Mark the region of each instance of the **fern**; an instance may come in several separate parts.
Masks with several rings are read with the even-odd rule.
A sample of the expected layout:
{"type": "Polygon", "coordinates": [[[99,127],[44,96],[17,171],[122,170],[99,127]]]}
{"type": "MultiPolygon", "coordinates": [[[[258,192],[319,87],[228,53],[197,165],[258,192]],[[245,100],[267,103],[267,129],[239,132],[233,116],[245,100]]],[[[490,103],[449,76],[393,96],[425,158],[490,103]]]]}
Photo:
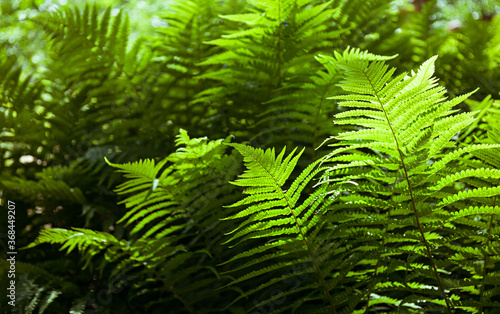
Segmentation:
{"type": "Polygon", "coordinates": [[[496,81],[497,73],[493,70],[496,66],[495,55],[498,46],[497,29],[498,16],[492,21],[475,20],[469,14],[467,18],[451,19],[446,12],[448,6],[441,6],[439,1],[432,1],[414,2],[415,11],[404,12],[394,17],[397,21],[379,42],[363,47],[382,54],[396,51],[400,54],[399,68],[403,70],[409,70],[419,63],[435,55],[441,56],[436,62],[436,76],[440,78],[447,87],[450,94],[459,95],[478,87],[481,89],[473,97],[480,99],[499,90],[496,81]]]}
{"type": "MultiPolygon", "coordinates": [[[[215,207],[223,205],[224,200],[216,200],[217,195],[209,193],[215,190],[219,193],[223,192],[225,179],[235,171],[238,164],[232,156],[223,156],[224,148],[222,144],[223,140],[209,142],[205,139],[190,139],[185,130],[181,130],[177,140],[177,145],[186,145],[156,165],[150,160],[122,165],[111,164],[126,173],[127,182],[119,186],[117,191],[120,195],[134,193],[123,201],[130,209],[127,213],[119,222],[124,222],[128,225],[141,221],[132,229],[132,233],[141,232],[150,223],[156,220],[155,228],[148,228],[143,237],[157,236],[162,237],[180,228],[186,228],[185,222],[194,222],[201,223],[201,218],[205,217],[205,211],[208,204],[215,207]],[[228,173],[223,175],[215,181],[211,175],[222,174],[226,166],[231,166],[228,173]],[[159,172],[167,162],[173,162],[171,166],[159,172]],[[201,160],[215,160],[208,164],[201,160]],[[180,181],[186,184],[179,185],[180,181]]],[[[195,227],[200,229],[200,224],[195,227]]]]}
{"type": "MultiPolygon", "coordinates": [[[[64,293],[70,294],[77,289],[77,285],[74,281],[69,281],[65,277],[57,275],[53,272],[47,272],[44,268],[20,261],[16,261],[16,270],[19,275],[16,280],[16,308],[12,308],[14,313],[16,309],[22,309],[17,312],[28,313],[34,313],[37,308],[39,313],[49,313],[65,309],[64,301],[60,301],[59,297],[64,293]]],[[[3,275],[7,276],[7,271],[10,265],[8,262],[2,261],[0,264],[0,270],[3,275]]],[[[2,304],[7,304],[5,297],[2,297],[2,304]]]]}
{"type": "Polygon", "coordinates": [[[499,19],[497,15],[494,21],[475,20],[471,17],[463,21],[463,25],[456,32],[455,36],[457,43],[456,45],[458,52],[452,51],[457,55],[454,60],[456,63],[447,62],[451,67],[447,66],[448,72],[444,78],[456,87],[457,94],[464,90],[470,89],[476,83],[480,89],[481,93],[479,100],[490,94],[498,93],[500,87],[498,84],[498,73],[496,69],[498,61],[495,61],[495,50],[498,49],[500,42],[497,35],[499,28],[498,23],[499,19]],[[456,64],[462,58],[469,61],[458,67],[456,64]]]}
{"type": "Polygon", "coordinates": [[[26,146],[39,145],[40,138],[32,133],[39,133],[43,134],[44,127],[40,120],[40,97],[42,90],[41,84],[30,75],[26,75],[16,63],[16,58],[3,56],[0,59],[0,123],[1,127],[0,136],[0,140],[2,144],[0,151],[4,161],[0,166],[4,168],[13,164],[23,155],[23,151],[26,146]],[[18,127],[30,125],[30,130],[18,127]]]}
{"type": "MultiPolygon", "coordinates": [[[[58,209],[67,208],[57,216],[79,215],[82,211],[85,218],[80,227],[88,227],[98,220],[107,229],[116,219],[116,203],[112,196],[111,186],[118,178],[102,159],[105,154],[112,156],[123,149],[132,152],[118,156],[115,160],[125,162],[148,156],[154,151],[160,153],[170,150],[170,146],[154,143],[141,136],[133,136],[144,131],[146,123],[145,98],[154,87],[148,84],[154,77],[154,71],[147,68],[151,63],[151,53],[139,41],[129,44],[128,19],[123,11],[111,17],[111,6],[99,14],[99,8],[87,6],[81,9],[66,9],[36,16],[29,20],[46,32],[48,45],[47,70],[36,78],[44,80],[42,84],[28,77],[23,80],[19,69],[8,75],[6,89],[9,97],[1,105],[8,109],[5,116],[9,122],[1,125],[2,156],[7,160],[6,165],[23,168],[17,175],[3,175],[0,183],[5,192],[24,197],[50,216],[51,223],[62,220],[51,215],[58,209]],[[17,161],[23,156],[31,157],[34,161],[24,165],[17,161]],[[134,151],[123,147],[134,147],[140,143],[144,144],[143,149],[134,151]],[[90,195],[95,195],[90,200],[86,198],[90,195]]],[[[37,229],[43,217],[33,227],[37,229]]]]}
{"type": "MultiPolygon", "coordinates": [[[[472,290],[475,274],[468,266],[470,262],[447,259],[451,255],[473,250],[477,243],[463,238],[461,222],[451,221],[443,218],[463,215],[468,203],[493,197],[500,192],[497,187],[479,187],[456,193],[449,185],[464,178],[473,177],[484,179],[498,176],[498,170],[488,167],[469,170],[453,159],[467,152],[493,149],[499,145],[472,145],[464,149],[454,150],[453,136],[474,121],[474,113],[454,114],[453,107],[468,97],[471,93],[446,101],[444,97],[445,90],[432,78],[436,56],[423,63],[417,72],[408,76],[404,73],[392,79],[395,69],[390,69],[381,61],[369,62],[350,53],[335,56],[339,66],[347,72],[341,87],[352,94],[332,97],[341,101],[339,106],[359,108],[337,114],[335,122],[339,124],[349,123],[357,126],[357,130],[341,133],[335,137],[339,142],[336,147],[324,160],[324,164],[335,163],[324,173],[323,182],[328,183],[343,194],[336,203],[338,222],[346,221],[364,231],[372,250],[379,253],[361,262],[373,276],[374,284],[368,286],[367,310],[381,301],[373,293],[391,298],[398,286],[407,292],[398,305],[409,309],[451,311],[456,308],[472,311],[474,304],[449,293],[449,289],[459,289],[465,294],[477,294],[478,290],[472,290]],[[467,273],[469,282],[453,279],[455,273],[467,273]],[[336,186],[347,179],[355,183],[346,190],[336,186]],[[391,285],[385,278],[393,277],[391,285]],[[461,239],[462,246],[454,245],[461,239]],[[368,214],[372,219],[364,219],[368,214]]],[[[482,229],[482,223],[473,223],[470,227],[482,229]]],[[[496,207],[478,209],[495,211],[496,207]]],[[[468,213],[474,214],[471,207],[468,213]]]]}
{"type": "Polygon", "coordinates": [[[341,44],[337,49],[344,49],[351,45],[363,49],[367,49],[374,50],[374,48],[379,46],[383,36],[394,30],[394,26],[391,20],[394,18],[392,11],[390,7],[393,3],[381,0],[335,0],[334,5],[339,8],[339,12],[335,17],[335,22],[339,24],[339,27],[348,31],[341,35],[341,44]]]}
{"type": "MultiPolygon", "coordinates": [[[[220,219],[225,211],[219,212],[223,204],[236,200],[231,187],[225,183],[238,171],[239,162],[235,156],[224,154],[226,147],[223,140],[209,141],[205,138],[191,140],[186,131],[181,130],[176,140],[179,149],[158,163],[150,159],[124,164],[107,163],[123,172],[127,180],[116,189],[117,193],[128,196],[122,201],[129,210],[118,223],[124,222],[126,227],[130,227],[131,240],[119,239],[109,233],[80,228],[70,230],[54,228],[42,231],[39,236],[28,248],[45,243],[57,244],[68,253],[78,249],[86,267],[98,264],[102,275],[106,267],[112,267],[111,276],[123,274],[137,278],[138,282],[131,292],[131,298],[140,297],[147,301],[147,308],[152,311],[156,308],[155,298],[166,293],[174,304],[180,302],[179,311],[194,312],[201,302],[209,309],[207,300],[216,293],[211,287],[216,284],[219,276],[215,270],[211,257],[222,261],[220,255],[224,253],[218,245],[222,236],[220,219]],[[186,280],[192,281],[189,285],[185,284],[186,280]]],[[[209,306],[216,308],[216,303],[209,306]]]]}
{"type": "MultiPolygon", "coordinates": [[[[230,112],[231,120],[221,122],[232,130],[239,130],[242,136],[248,136],[241,126],[253,126],[260,120],[257,115],[268,109],[260,104],[270,101],[275,103],[271,111],[288,110],[293,107],[284,105],[284,98],[279,97],[285,95],[283,88],[297,88],[297,84],[304,84],[304,77],[313,76],[319,68],[314,58],[314,54],[334,46],[342,30],[337,29],[332,25],[331,20],[336,11],[331,2],[319,3],[308,1],[275,0],[270,2],[250,1],[247,13],[224,15],[222,19],[242,26],[231,30],[226,36],[207,42],[225,50],[221,53],[212,56],[200,64],[220,66],[218,70],[205,74],[203,78],[217,80],[224,84],[223,88],[209,89],[199,94],[205,99],[218,102],[225,101],[220,110],[230,112]]],[[[267,144],[265,140],[260,140],[260,145],[267,144]]],[[[281,117],[273,117],[273,122],[281,117]]],[[[300,115],[299,110],[293,119],[300,115]]]]}
{"type": "MultiPolygon", "coordinates": [[[[495,267],[498,260],[498,250],[499,244],[496,235],[498,231],[498,212],[499,196],[497,195],[490,198],[479,199],[478,205],[466,212],[467,217],[459,217],[462,224],[477,226],[479,221],[485,232],[479,235],[473,234],[474,237],[484,249],[479,252],[473,252],[474,256],[482,260],[482,267],[476,268],[472,270],[477,278],[481,279],[482,283],[479,294],[479,313],[486,309],[493,311],[497,307],[496,300],[498,296],[497,289],[488,284],[495,281],[498,276],[498,272],[495,267]]],[[[489,95],[480,102],[471,100],[467,102],[472,110],[479,111],[478,118],[472,126],[459,137],[463,140],[472,139],[476,142],[487,145],[496,144],[500,144],[500,128],[498,124],[499,113],[498,108],[498,101],[493,101],[489,95]]],[[[490,150],[475,151],[461,160],[467,167],[475,169],[471,171],[481,171],[481,169],[492,167],[496,169],[500,169],[500,163],[498,159],[500,152],[500,148],[495,148],[490,150]]],[[[489,178],[469,178],[460,184],[459,188],[463,190],[470,187],[498,187],[500,184],[500,178],[490,174],[489,178]]]]}
{"type": "MultiPolygon", "coordinates": [[[[178,313],[243,312],[301,313],[440,312],[496,313],[499,309],[499,258],[500,131],[497,94],[499,48],[498,17],[464,18],[459,28],[447,29],[448,9],[433,1],[333,0],[188,0],[171,2],[167,12],[155,12],[153,23],[163,19],[153,35],[132,40],[125,4],[118,9],[97,6],[67,7],[43,13],[47,6],[33,7],[27,2],[1,4],[0,41],[0,152],[2,156],[1,201],[16,200],[19,247],[17,269],[18,305],[14,311],[55,313],[116,312],[178,313]],[[386,65],[396,56],[375,55],[351,46],[386,55],[399,54],[399,71],[386,65]],[[103,291],[114,295],[106,305],[100,299],[103,291]],[[434,74],[449,88],[450,101],[434,74]],[[40,51],[42,58],[32,64],[27,60],[40,51]],[[417,70],[402,74],[417,63],[424,62],[417,70]],[[231,135],[246,145],[230,143],[231,135]],[[482,88],[476,93],[468,93],[473,85],[482,88]],[[465,102],[471,110],[459,112],[465,102]],[[242,155],[246,170],[241,175],[242,155]]],[[[2,275],[9,269],[4,259],[0,264],[2,275]]]]}
{"type": "Polygon", "coordinates": [[[147,120],[152,118],[148,116],[148,111],[143,110],[147,104],[145,99],[153,94],[154,84],[147,84],[154,82],[158,75],[151,66],[153,53],[142,44],[141,39],[129,43],[129,26],[128,17],[121,10],[115,17],[111,17],[111,6],[100,15],[97,6],[85,6],[84,10],[67,8],[52,13],[37,16],[32,20],[50,35],[49,46],[52,58],[48,71],[44,78],[50,82],[47,92],[44,121],[50,128],[53,140],[71,153],[72,158],[81,157],[90,147],[113,143],[115,147],[119,138],[128,139],[118,143],[122,147],[135,139],[133,135],[144,128],[141,118],[147,120]],[[67,136],[67,132],[72,133],[72,138],[67,136]],[[86,145],[82,149],[82,142],[86,145]]]}
{"type": "Polygon", "coordinates": [[[9,109],[21,114],[29,105],[34,103],[39,98],[41,90],[40,84],[32,81],[32,77],[23,75],[21,68],[16,65],[16,59],[12,57],[2,57],[0,60],[0,70],[2,74],[0,77],[0,101],[3,105],[3,109],[9,109]]]}
{"type": "MultiPolygon", "coordinates": [[[[247,169],[234,184],[246,188],[244,193],[250,195],[233,205],[233,207],[246,205],[243,210],[225,219],[245,218],[236,229],[229,233],[233,235],[226,242],[242,242],[265,237],[268,241],[238,254],[225,263],[238,263],[243,264],[232,271],[244,271],[248,273],[232,281],[230,285],[249,281],[253,282],[254,288],[234,300],[232,304],[240,300],[270,287],[284,279],[273,274],[277,271],[284,272],[284,277],[289,279],[310,273],[316,273],[325,301],[335,313],[335,304],[330,292],[331,288],[325,278],[322,262],[328,253],[315,251],[325,238],[317,236],[325,222],[319,219],[327,209],[328,202],[323,202],[327,194],[324,188],[318,189],[304,200],[300,201],[304,189],[321,169],[316,167],[317,161],[308,166],[285,190],[285,184],[304,150],[295,155],[295,150],[285,158],[285,148],[277,157],[271,148],[265,151],[240,144],[232,144],[243,156],[247,169]],[[259,278],[266,278],[267,283],[258,283],[259,278]],[[294,270],[301,267],[303,271],[294,270]]],[[[279,293],[254,305],[259,306],[267,302],[301,292],[302,288],[279,293]]],[[[307,288],[318,287],[315,283],[307,288]]],[[[296,308],[302,304],[291,304],[296,308]]],[[[310,297],[318,298],[318,295],[310,297]]]]}
{"type": "Polygon", "coordinates": [[[62,201],[68,201],[84,205],[88,203],[81,190],[77,187],[72,187],[62,180],[61,173],[68,170],[61,167],[56,167],[52,168],[46,168],[37,175],[41,179],[37,181],[25,180],[20,178],[4,179],[0,180],[1,185],[9,189],[27,197],[40,194],[44,195],[47,198],[56,198],[62,201]]]}
{"type": "Polygon", "coordinates": [[[494,134],[490,132],[496,129],[500,128],[500,124],[498,123],[500,116],[500,101],[493,99],[490,94],[481,101],[467,100],[468,105],[472,111],[478,111],[478,119],[464,132],[460,134],[460,141],[468,144],[473,141],[484,143],[495,143],[494,134]],[[488,134],[491,134],[491,140],[488,139],[488,134]]]}
{"type": "Polygon", "coordinates": [[[215,124],[207,119],[213,114],[214,106],[204,101],[203,97],[197,97],[198,93],[213,87],[213,82],[201,78],[205,73],[213,71],[213,67],[200,66],[200,63],[219,52],[219,48],[205,43],[220,36],[222,31],[222,25],[219,21],[218,14],[223,8],[222,4],[217,4],[212,0],[205,0],[201,1],[174,1],[170,6],[169,11],[162,14],[162,18],[168,23],[168,27],[159,27],[154,29],[160,37],[155,41],[153,49],[158,56],[157,61],[161,70],[165,75],[162,90],[158,96],[166,100],[164,105],[169,107],[169,117],[181,127],[195,130],[200,135],[206,134],[208,130],[214,134],[219,131],[215,124]]]}
{"type": "Polygon", "coordinates": [[[256,134],[251,138],[252,142],[271,144],[280,144],[278,143],[301,145],[306,146],[306,154],[310,159],[315,160],[317,155],[322,153],[314,150],[328,133],[331,127],[330,117],[337,111],[335,104],[326,99],[326,95],[337,93],[338,87],[335,85],[339,82],[340,76],[335,66],[322,58],[316,59],[325,67],[307,78],[299,77],[285,84],[279,91],[281,95],[267,102],[269,109],[261,114],[255,126],[256,134]]]}

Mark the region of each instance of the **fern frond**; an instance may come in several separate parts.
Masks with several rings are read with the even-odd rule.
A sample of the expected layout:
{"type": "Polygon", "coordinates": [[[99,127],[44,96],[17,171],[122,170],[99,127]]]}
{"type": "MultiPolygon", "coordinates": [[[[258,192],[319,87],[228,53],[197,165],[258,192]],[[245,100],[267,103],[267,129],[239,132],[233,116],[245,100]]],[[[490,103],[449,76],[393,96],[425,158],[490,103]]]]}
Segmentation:
{"type": "Polygon", "coordinates": [[[55,244],[61,245],[60,249],[61,251],[65,250],[68,254],[76,249],[82,254],[82,257],[85,262],[84,269],[89,265],[92,258],[99,253],[111,246],[125,246],[123,242],[118,241],[115,237],[108,233],[94,231],[89,229],[75,228],[72,230],[54,228],[52,229],[43,230],[34,242],[24,248],[24,249],[28,249],[44,243],[55,244]]]}
{"type": "MultiPolygon", "coordinates": [[[[335,72],[325,73],[314,59],[314,55],[334,46],[343,29],[338,29],[332,22],[332,17],[338,11],[331,0],[327,2],[276,0],[263,3],[251,2],[247,12],[222,16],[225,20],[240,23],[238,28],[231,30],[220,38],[207,42],[225,51],[206,59],[201,65],[218,65],[221,69],[203,76],[224,83],[225,87],[222,93],[217,89],[208,90],[203,93],[205,99],[221,102],[221,93],[226,102],[238,104],[238,108],[231,106],[225,106],[220,109],[230,111],[235,121],[228,121],[231,125],[231,129],[242,129],[238,126],[242,123],[264,129],[251,140],[264,145],[277,142],[281,139],[293,140],[292,129],[307,129],[308,133],[319,133],[319,129],[325,128],[324,118],[332,109],[324,103],[324,93],[328,93],[334,88],[335,72]],[[309,129],[302,122],[301,116],[311,114],[315,115],[309,129]],[[300,108],[296,106],[312,94],[314,98],[311,104],[303,104],[300,108]],[[322,85],[315,86],[315,80],[323,81],[322,85]],[[299,97],[295,99],[286,95],[292,95],[292,91],[299,97]],[[285,128],[289,134],[281,134],[285,128]],[[265,111],[263,120],[259,115],[265,111]],[[260,91],[257,95],[255,91],[258,87],[260,91]]],[[[305,137],[296,142],[301,145],[303,141],[311,142],[305,137]]],[[[315,135],[320,138],[320,134],[315,135]]]]}
{"type": "Polygon", "coordinates": [[[158,96],[161,100],[163,107],[167,107],[169,118],[181,127],[192,130],[197,135],[202,136],[209,132],[215,136],[224,136],[229,132],[221,129],[217,122],[212,119],[216,109],[213,103],[208,102],[200,93],[210,93],[211,88],[220,88],[218,82],[204,78],[207,74],[216,72],[217,68],[212,65],[201,63],[221,52],[221,48],[206,43],[220,37],[225,27],[220,22],[219,14],[223,14],[226,9],[225,4],[212,0],[190,1],[174,1],[169,5],[169,9],[159,15],[169,26],[154,28],[157,35],[152,49],[157,56],[155,63],[162,72],[162,86],[158,96]],[[179,108],[186,108],[180,112],[179,108]]]}
{"type": "Polygon", "coordinates": [[[54,113],[45,119],[53,126],[51,132],[69,132],[80,138],[90,138],[88,142],[98,144],[88,133],[89,129],[101,130],[103,125],[114,128],[123,113],[131,114],[138,111],[146,93],[147,88],[145,83],[152,79],[152,71],[147,69],[151,62],[152,56],[139,40],[129,45],[128,17],[121,13],[113,18],[110,13],[112,8],[107,8],[101,16],[98,7],[86,6],[83,10],[66,8],[63,10],[37,16],[31,20],[48,33],[51,38],[49,43],[52,54],[50,69],[45,76],[51,83],[48,92],[51,99],[46,105],[47,112],[54,113]],[[55,100],[65,100],[60,102],[55,100]]]}
{"type": "MultiPolygon", "coordinates": [[[[245,209],[225,219],[247,218],[238,227],[231,232],[233,236],[226,242],[239,241],[238,243],[264,237],[268,240],[267,244],[258,246],[235,256],[225,263],[232,263],[237,260],[243,259],[248,261],[235,270],[249,269],[250,273],[232,281],[229,285],[247,281],[254,281],[262,275],[279,270],[284,271],[291,267],[303,267],[309,269],[306,273],[316,273],[317,279],[315,286],[321,287],[331,310],[335,312],[335,306],[321,266],[322,259],[312,250],[315,240],[315,236],[320,230],[324,222],[319,222],[327,209],[326,190],[322,188],[318,189],[300,203],[301,195],[308,184],[322,169],[317,167],[318,162],[314,162],[308,167],[285,190],[285,185],[304,150],[295,155],[296,149],[286,157],[284,148],[277,156],[272,148],[265,151],[240,144],[230,144],[243,155],[247,170],[232,184],[245,187],[244,193],[250,195],[230,207],[237,207],[245,205],[245,209]]],[[[243,298],[261,291],[282,280],[280,277],[275,277],[265,284],[261,284],[237,298],[232,304],[243,298]]],[[[295,294],[301,290],[291,289],[283,295],[295,294]]],[[[304,274],[293,272],[290,278],[304,274]]]]}
{"type": "MultiPolygon", "coordinates": [[[[469,152],[493,149],[496,145],[473,145],[450,151],[456,145],[453,141],[454,135],[475,121],[474,113],[455,114],[454,107],[468,97],[471,93],[446,101],[443,88],[438,86],[433,76],[436,56],[423,63],[417,71],[408,76],[402,74],[393,78],[394,69],[390,69],[383,61],[367,61],[365,55],[347,50],[343,55],[336,54],[337,65],[347,73],[340,87],[352,94],[333,98],[340,100],[339,105],[354,109],[335,115],[339,124],[355,124],[354,131],[340,133],[335,137],[340,143],[330,146],[340,146],[327,155],[323,164],[346,160],[346,164],[334,165],[327,169],[323,181],[331,184],[348,178],[354,183],[348,190],[340,189],[349,196],[338,199],[348,201],[352,205],[335,207],[340,213],[333,216],[356,225],[363,225],[366,221],[354,212],[343,209],[359,205],[372,218],[368,220],[373,226],[368,239],[378,240],[391,256],[402,258],[413,250],[419,256],[428,258],[427,271],[412,275],[434,280],[434,287],[439,293],[441,300],[435,300],[435,293],[426,297],[412,288],[411,298],[406,298],[403,302],[421,305],[430,302],[451,312],[454,307],[459,305],[446,291],[449,277],[456,269],[433,248],[445,247],[457,251],[463,250],[451,246],[445,235],[454,234],[455,225],[469,221],[467,212],[460,212],[466,201],[483,200],[499,194],[497,187],[481,187],[458,192],[448,187],[453,183],[476,178],[482,180],[499,177],[498,170],[487,166],[467,169],[456,162],[457,157],[469,152]],[[388,203],[372,202],[365,197],[379,194],[388,203]],[[454,219],[443,221],[443,217],[449,217],[455,211],[460,214],[454,219]],[[407,239],[400,238],[400,232],[404,232],[407,239]],[[403,242],[408,248],[401,251],[403,242]],[[389,243],[402,243],[397,246],[389,243]],[[380,232],[380,241],[376,236],[380,232]],[[368,169],[360,171],[359,167],[368,169]]],[[[381,254],[372,265],[374,274],[381,271],[381,267],[389,261],[381,254]]],[[[387,275],[398,272],[386,268],[387,275]]],[[[368,302],[366,308],[370,307],[375,303],[368,302]]],[[[465,235],[456,235],[459,239],[465,235]]]]}
{"type": "MultiPolygon", "coordinates": [[[[157,164],[152,160],[146,160],[120,165],[108,163],[125,173],[125,177],[129,179],[115,190],[120,194],[133,194],[122,201],[130,210],[119,220],[127,224],[138,223],[131,232],[135,233],[142,231],[151,223],[156,221],[155,226],[146,232],[148,237],[155,235],[159,232],[164,236],[161,231],[169,233],[180,228],[186,228],[182,221],[193,219],[192,215],[198,215],[198,209],[206,207],[204,203],[211,199],[215,200],[217,195],[209,195],[209,190],[216,188],[213,184],[212,173],[216,173],[231,163],[231,158],[224,156],[225,147],[222,140],[210,141],[206,139],[190,139],[185,130],[181,130],[175,143],[180,146],[178,150],[157,164]],[[202,160],[214,160],[214,163],[207,164],[202,160]],[[164,167],[170,161],[170,166],[164,167]],[[204,191],[201,195],[199,191],[204,191]]],[[[222,184],[222,178],[218,178],[215,184],[222,184]]]]}

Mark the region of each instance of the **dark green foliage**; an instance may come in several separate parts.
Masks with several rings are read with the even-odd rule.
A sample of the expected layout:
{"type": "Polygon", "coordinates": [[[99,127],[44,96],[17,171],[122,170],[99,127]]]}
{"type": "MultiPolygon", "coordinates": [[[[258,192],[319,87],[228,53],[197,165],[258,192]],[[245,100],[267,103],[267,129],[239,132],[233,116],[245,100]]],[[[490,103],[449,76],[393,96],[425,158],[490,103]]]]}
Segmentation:
{"type": "MultiPolygon", "coordinates": [[[[499,277],[500,143],[498,69],[500,40],[497,30],[500,19],[487,10],[466,19],[453,25],[449,11],[437,1],[400,1],[246,0],[175,0],[165,12],[155,12],[152,32],[140,34],[129,26],[139,24],[130,7],[68,6],[44,13],[36,4],[1,4],[0,29],[0,204],[16,201],[17,248],[17,297],[16,313],[247,313],[452,313],[495,313],[500,310],[499,277]],[[33,8],[18,27],[40,41],[41,61],[34,62],[27,44],[13,45],[3,31],[12,29],[23,9],[33,8]]],[[[0,275],[5,278],[9,267],[3,254],[0,275]]],[[[0,297],[2,311],[8,299],[0,297]]]]}
{"type": "MultiPolygon", "coordinates": [[[[220,8],[215,1],[181,1],[172,3],[171,9],[162,16],[169,27],[155,29],[160,39],[153,44],[153,48],[159,57],[156,61],[161,72],[169,75],[162,77],[156,101],[169,101],[162,106],[168,106],[169,119],[176,121],[176,124],[187,128],[197,125],[196,134],[203,135],[207,133],[222,134],[211,117],[217,113],[214,105],[208,105],[198,94],[203,91],[213,87],[213,83],[202,78],[205,73],[213,71],[215,68],[199,65],[203,60],[221,51],[206,42],[219,37],[222,32],[223,26],[218,17],[220,8]]],[[[155,125],[162,124],[159,120],[155,125]]]]}
{"type": "Polygon", "coordinates": [[[109,233],[77,228],[69,230],[55,228],[44,230],[30,247],[43,243],[62,244],[61,249],[70,252],[77,249],[85,262],[84,268],[88,266],[93,259],[100,259],[100,272],[105,271],[108,264],[113,265],[109,272],[110,280],[114,277],[132,278],[136,282],[126,296],[131,300],[130,310],[154,312],[161,312],[161,308],[155,303],[158,298],[173,305],[172,312],[177,308],[193,312],[193,308],[218,309],[217,301],[209,306],[206,299],[218,300],[218,292],[212,288],[220,284],[215,264],[222,262],[221,257],[224,253],[220,245],[223,235],[220,219],[228,215],[219,210],[223,204],[233,201],[238,197],[226,183],[234,177],[239,167],[239,161],[235,156],[223,154],[226,149],[221,140],[209,142],[203,139],[190,139],[186,131],[182,130],[177,139],[178,150],[157,164],[150,159],[124,164],[110,164],[125,174],[126,182],[117,187],[116,193],[129,196],[123,202],[129,210],[117,223],[124,222],[124,226],[130,229],[131,241],[119,240],[109,233]],[[140,308],[133,305],[135,298],[140,298],[140,308]],[[152,276],[155,280],[150,282],[152,276]]]}

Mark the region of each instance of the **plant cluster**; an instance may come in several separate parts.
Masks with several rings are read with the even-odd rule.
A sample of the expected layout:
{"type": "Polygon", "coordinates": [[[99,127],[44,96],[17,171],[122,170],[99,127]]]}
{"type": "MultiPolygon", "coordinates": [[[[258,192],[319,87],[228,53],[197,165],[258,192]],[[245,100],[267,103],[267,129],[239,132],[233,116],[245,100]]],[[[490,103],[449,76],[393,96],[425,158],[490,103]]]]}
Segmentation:
{"type": "MultiPolygon", "coordinates": [[[[21,49],[0,38],[0,193],[2,206],[10,199],[16,203],[18,247],[16,313],[166,313],[368,313],[375,312],[434,313],[495,313],[500,310],[500,85],[500,53],[499,18],[487,10],[453,25],[440,1],[418,1],[304,0],[175,0],[151,33],[132,37],[127,11],[108,6],[65,7],[27,17],[18,28],[43,38],[44,61],[38,68],[12,53],[21,49]]],[[[12,28],[19,6],[3,2],[1,20],[7,21],[3,29],[12,28]]],[[[0,275],[5,277],[9,264],[0,260],[0,275]]],[[[5,296],[0,297],[2,309],[7,309],[5,296]]]]}

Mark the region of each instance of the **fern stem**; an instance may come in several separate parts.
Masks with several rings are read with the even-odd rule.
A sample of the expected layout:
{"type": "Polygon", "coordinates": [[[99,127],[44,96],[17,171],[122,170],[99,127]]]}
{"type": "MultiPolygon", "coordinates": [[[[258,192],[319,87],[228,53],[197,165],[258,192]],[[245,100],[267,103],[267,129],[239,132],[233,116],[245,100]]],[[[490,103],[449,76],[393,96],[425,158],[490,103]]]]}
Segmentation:
{"type": "Polygon", "coordinates": [[[334,79],[333,75],[329,81],[324,90],[321,96],[320,104],[319,105],[316,114],[314,122],[314,128],[312,144],[312,161],[315,161],[316,153],[316,144],[318,128],[318,122],[322,107],[326,98],[326,94],[328,90],[328,88],[334,79]]]}
{"type": "MultiPolygon", "coordinates": [[[[484,247],[488,247],[490,241],[491,231],[493,224],[494,218],[494,214],[491,214],[488,226],[487,235],[486,241],[484,247]]],[[[489,256],[487,252],[484,252],[483,267],[482,277],[483,281],[486,279],[487,271],[487,267],[489,260],[489,256]]],[[[484,282],[481,286],[480,293],[480,306],[479,313],[483,313],[484,295],[484,289],[485,285],[484,282]]],[[[498,196],[495,196],[492,206],[495,208],[497,199],[498,199],[498,196]]],[[[500,179],[498,179],[496,185],[500,185],[500,179]]]]}
{"type": "Polygon", "coordinates": [[[368,75],[363,70],[363,73],[365,76],[375,94],[383,112],[394,139],[404,172],[406,181],[408,185],[408,189],[410,196],[412,207],[414,214],[417,227],[421,236],[426,249],[427,255],[431,263],[433,270],[435,276],[438,283],[439,289],[444,300],[447,308],[447,312],[450,314],[452,313],[452,306],[446,295],[445,291],[438,272],[437,267],[431,252],[430,246],[426,238],[419,219],[414,196],[411,183],[409,177],[403,154],[400,148],[399,141],[391,123],[387,113],[380,98],[378,93],[368,75]]]}
{"type": "MultiPolygon", "coordinates": [[[[332,313],[336,313],[335,306],[327,285],[324,279],[324,276],[319,266],[319,265],[318,261],[317,261],[314,253],[309,245],[305,236],[301,229],[297,218],[293,212],[293,210],[289,203],[289,200],[285,197],[286,201],[292,215],[294,217],[295,223],[298,229],[303,241],[304,242],[311,257],[311,261],[312,261],[315,267],[321,281],[321,283],[324,289],[326,297],[330,305],[330,307],[332,311],[332,313]]],[[[282,190],[280,189],[282,192],[284,194],[282,190]]]]}
{"type": "MultiPolygon", "coordinates": [[[[368,313],[370,305],[370,299],[372,292],[373,288],[375,284],[370,288],[368,295],[368,297],[365,309],[365,313],[368,313]]],[[[374,272],[375,278],[380,264],[381,258],[378,258],[374,269],[376,270],[374,272]]],[[[391,209],[389,206],[387,213],[388,222],[389,221],[391,217],[391,209]]],[[[388,223],[386,223],[385,226],[384,234],[388,234],[388,223]]],[[[382,246],[385,247],[386,243],[386,238],[385,236],[382,240],[382,246]]],[[[396,183],[398,178],[397,174],[394,179],[394,186],[396,183]]],[[[391,195],[391,199],[392,199],[394,192],[394,190],[391,195]]],[[[399,172],[399,168],[398,166],[398,170],[399,172]]]]}
{"type": "MultiPolygon", "coordinates": [[[[408,172],[404,161],[402,153],[399,147],[399,144],[396,139],[397,148],[400,156],[406,179],[408,183],[408,187],[410,195],[416,223],[426,249],[429,260],[430,259],[431,263],[436,279],[438,283],[441,294],[445,301],[447,308],[448,313],[452,313],[452,307],[447,297],[442,283],[433,257],[431,251],[430,246],[426,238],[425,239],[425,234],[420,223],[418,215],[411,185],[409,178],[408,172]]],[[[392,135],[396,138],[395,134],[392,135]]],[[[390,126],[392,132],[392,126],[390,126]]]]}

